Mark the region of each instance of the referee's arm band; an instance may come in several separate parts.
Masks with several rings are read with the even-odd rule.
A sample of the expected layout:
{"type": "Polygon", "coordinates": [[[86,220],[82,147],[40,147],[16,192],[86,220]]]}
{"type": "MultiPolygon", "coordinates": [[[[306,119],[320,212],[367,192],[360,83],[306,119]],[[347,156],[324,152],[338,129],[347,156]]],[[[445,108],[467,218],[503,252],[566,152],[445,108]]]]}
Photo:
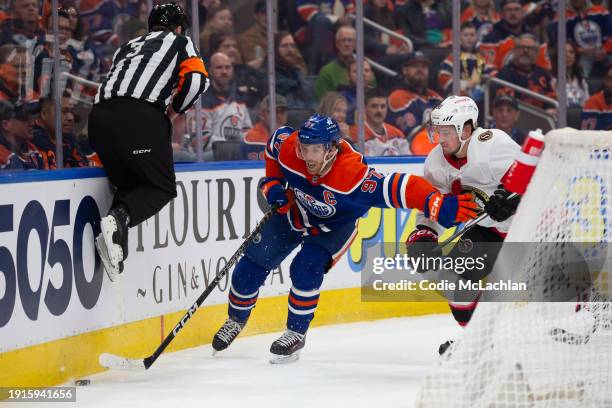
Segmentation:
{"type": "Polygon", "coordinates": [[[204,77],[208,78],[208,74],[202,59],[198,57],[191,57],[193,58],[188,58],[182,61],[179,67],[179,75],[178,73],[179,80],[177,90],[177,92],[181,92],[184,84],[185,79],[188,74],[195,73],[201,73],[204,77]]]}
{"type": "Polygon", "coordinates": [[[181,63],[179,73],[179,81],[173,103],[173,108],[177,113],[181,113],[187,110],[197,99],[197,97],[207,89],[209,85],[208,75],[201,59],[195,57],[187,59],[181,63]]]}

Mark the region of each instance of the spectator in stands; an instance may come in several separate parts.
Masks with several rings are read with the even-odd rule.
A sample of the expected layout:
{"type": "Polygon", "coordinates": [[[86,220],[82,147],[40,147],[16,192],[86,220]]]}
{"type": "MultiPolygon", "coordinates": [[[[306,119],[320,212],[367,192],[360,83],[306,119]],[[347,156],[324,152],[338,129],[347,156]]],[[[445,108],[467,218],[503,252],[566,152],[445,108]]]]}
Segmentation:
{"type": "Polygon", "coordinates": [[[315,95],[318,101],[328,92],[335,90],[339,85],[348,84],[347,68],[349,63],[353,58],[356,44],[356,32],[354,28],[347,26],[343,26],[336,32],[336,44],[337,54],[335,59],[324,66],[319,73],[315,83],[315,95]]]}
{"type": "MultiPolygon", "coordinates": [[[[484,86],[487,79],[494,73],[494,69],[491,65],[487,64],[485,58],[476,46],[478,39],[476,29],[474,25],[470,23],[464,23],[461,25],[460,38],[461,43],[460,66],[460,73],[461,77],[460,87],[461,95],[469,96],[477,103],[482,102],[484,97],[484,86]]],[[[452,91],[453,67],[452,52],[442,63],[438,76],[438,83],[447,95],[452,91]]]]}
{"type": "MultiPolygon", "coordinates": [[[[56,149],[55,112],[55,102],[53,98],[50,98],[44,98],[40,100],[41,109],[39,118],[37,118],[33,131],[33,143],[36,147],[42,156],[45,169],[57,169],[58,165],[55,154],[56,149]]],[[[70,93],[65,92],[61,99],[61,114],[63,163],[63,167],[69,168],[74,167],[86,167],[90,165],[88,161],[80,151],[76,140],[73,134],[74,126],[74,120],[73,107],[70,93]]]]}
{"type": "MultiPolygon", "coordinates": [[[[533,35],[529,34],[522,34],[516,41],[516,45],[513,51],[514,56],[511,63],[501,69],[497,75],[498,78],[512,83],[521,87],[526,88],[539,94],[554,99],[558,98],[553,83],[553,78],[551,72],[536,65],[536,60],[539,47],[539,43],[533,35]]],[[[547,108],[552,115],[555,109],[550,109],[550,105],[538,99],[519,93],[516,97],[525,103],[545,109],[547,108]]],[[[501,90],[497,90],[496,93],[503,93],[510,92],[503,88],[501,90]]]]}
{"type": "Polygon", "coordinates": [[[234,82],[239,92],[247,96],[246,103],[249,108],[253,108],[261,99],[266,91],[265,83],[266,77],[264,73],[255,69],[251,66],[243,63],[239,51],[236,36],[232,33],[227,33],[213,32],[210,37],[209,42],[211,53],[221,52],[228,56],[232,61],[234,82]]]}
{"type": "MultiPolygon", "coordinates": [[[[502,19],[493,25],[493,30],[487,35],[483,39],[480,45],[480,50],[486,58],[488,63],[493,65],[496,69],[500,69],[509,62],[512,57],[511,51],[515,48],[515,39],[521,35],[527,33],[531,33],[529,26],[524,20],[525,14],[522,4],[519,0],[502,0],[501,15],[502,19]]],[[[539,66],[546,69],[551,69],[546,43],[542,43],[539,48],[536,61],[539,66]]]]}
{"type": "Polygon", "coordinates": [[[410,143],[410,149],[413,155],[417,156],[427,156],[437,145],[439,136],[436,134],[433,141],[430,138],[427,126],[422,126],[415,134],[410,143]]]}
{"type": "MultiPolygon", "coordinates": [[[[270,109],[270,97],[264,97],[259,106],[259,121],[255,124],[253,128],[248,131],[243,142],[242,151],[245,158],[249,160],[265,160],[265,147],[271,134],[269,115],[270,109]]],[[[286,98],[277,94],[276,97],[276,128],[286,125],[287,121],[287,114],[288,104],[286,98]]]]}
{"type": "Polygon", "coordinates": [[[289,20],[291,30],[294,34],[297,41],[306,53],[308,72],[313,73],[319,72],[322,67],[333,59],[334,55],[333,42],[335,27],[340,27],[351,24],[346,14],[354,12],[355,8],[353,0],[294,0],[297,7],[298,18],[289,20]]]}
{"type": "Polygon", "coordinates": [[[132,19],[137,18],[140,12],[138,0],[91,0],[89,1],[78,1],[78,7],[82,20],[88,31],[88,38],[92,47],[100,56],[110,58],[116,49],[121,43],[121,33],[123,24],[132,19]]]}
{"type": "Polygon", "coordinates": [[[493,29],[493,25],[499,21],[499,15],[496,10],[494,0],[470,0],[468,7],[465,8],[461,15],[461,23],[470,23],[475,27],[477,35],[477,42],[481,42],[487,34],[488,35],[493,29]]]}
{"type": "Polygon", "coordinates": [[[85,28],[75,1],[71,0],[65,0],[61,2],[61,3],[64,10],[68,13],[69,17],[71,33],[71,38],[78,40],[82,40],[85,35],[85,28]]]}
{"type": "MultiPolygon", "coordinates": [[[[94,49],[85,32],[84,24],[76,5],[76,2],[72,0],[65,0],[61,2],[62,4],[62,9],[66,12],[69,17],[70,27],[70,33],[66,41],[67,48],[72,58],[73,64],[72,63],[71,73],[82,78],[95,82],[100,82],[100,77],[103,70],[102,59],[94,49]]],[[[130,22],[130,20],[121,26],[125,29],[130,22]]],[[[148,32],[146,23],[142,23],[144,26],[144,32],[148,32]]],[[[130,39],[136,37],[136,35],[127,38],[130,39]]],[[[95,90],[88,91],[95,94],[95,90]]],[[[140,20],[133,20],[136,21],[140,23],[140,20]]]]}
{"type": "Polygon", "coordinates": [[[392,124],[402,130],[410,142],[414,136],[429,118],[428,112],[442,102],[442,97],[433,90],[428,88],[429,69],[431,62],[420,50],[410,54],[403,67],[403,83],[389,94],[388,102],[389,110],[387,116],[387,122],[392,124]]]}
{"type": "Polygon", "coordinates": [[[189,111],[182,115],[175,115],[172,120],[172,133],[173,131],[172,142],[173,160],[175,163],[184,162],[193,162],[197,160],[197,155],[191,142],[195,141],[188,132],[188,124],[193,123],[193,120],[190,120],[191,113],[189,111]]]}
{"type": "Polygon", "coordinates": [[[28,82],[28,70],[31,64],[27,59],[31,59],[27,52],[27,48],[14,44],[5,44],[0,47],[0,100],[23,100],[30,101],[38,99],[38,95],[33,90],[32,84],[28,82]]]}
{"type": "Polygon", "coordinates": [[[346,121],[348,102],[339,92],[328,92],[321,100],[317,112],[319,115],[332,117],[338,124],[340,128],[341,137],[350,141],[350,128],[346,121]]]}
{"type": "Polygon", "coordinates": [[[276,93],[283,95],[287,100],[290,107],[301,109],[314,109],[315,103],[311,84],[307,81],[303,72],[300,67],[300,62],[303,61],[299,50],[291,34],[285,31],[281,31],[275,35],[275,53],[276,93]]]}
{"type": "MultiPolygon", "coordinates": [[[[73,137],[73,141],[76,141],[77,149],[80,155],[87,160],[88,166],[95,167],[103,167],[102,163],[98,155],[95,150],[91,147],[89,136],[86,130],[81,133],[75,137],[74,133],[70,133],[68,137],[73,137]]],[[[75,119],[78,119],[78,115],[75,115],[75,119]]]]}
{"type": "MultiPolygon", "coordinates": [[[[568,107],[582,107],[589,97],[589,88],[582,71],[582,67],[580,63],[580,56],[576,51],[576,46],[569,42],[566,45],[566,82],[567,104],[568,107]]],[[[557,50],[555,49],[551,59],[553,67],[552,73],[554,76],[557,72],[557,50]]],[[[556,78],[553,81],[553,88],[557,90],[556,82],[556,78]]]]}
{"type": "Polygon", "coordinates": [[[9,4],[8,0],[4,0],[0,1],[0,22],[4,21],[4,20],[8,19],[9,15],[8,13],[10,8],[8,2],[9,4]]]}
{"type": "MultiPolygon", "coordinates": [[[[221,0],[198,0],[198,6],[199,14],[198,12],[199,22],[199,27],[201,28],[205,26],[207,19],[208,14],[208,10],[212,7],[219,6],[222,2],[221,0]]],[[[190,10],[191,12],[191,5],[188,0],[185,5],[187,11],[187,15],[191,15],[190,10]]]]}
{"type": "MultiPolygon", "coordinates": [[[[387,0],[371,0],[364,6],[364,16],[378,24],[383,26],[391,30],[398,32],[402,31],[401,23],[398,18],[398,14],[395,12],[395,8],[393,3],[387,0]]],[[[388,41],[384,41],[388,45],[392,45],[392,43],[388,41]]]]}
{"type": "Polygon", "coordinates": [[[255,5],[254,16],[255,24],[245,31],[239,36],[239,46],[243,61],[256,69],[261,69],[267,49],[267,25],[266,4],[266,0],[258,0],[255,5]]]}
{"type": "MultiPolygon", "coordinates": [[[[348,73],[349,83],[345,85],[339,85],[336,89],[336,91],[343,95],[347,101],[348,107],[346,118],[346,122],[350,125],[354,124],[356,119],[355,118],[357,82],[357,60],[353,59],[348,66],[348,73]]],[[[364,76],[365,89],[374,88],[376,84],[374,73],[368,61],[364,60],[363,70],[364,76]]]]}
{"type": "Polygon", "coordinates": [[[596,93],[588,99],[584,106],[581,119],[582,121],[581,128],[584,130],[612,130],[612,63],[608,63],[605,75],[603,79],[603,89],[599,92],[596,93]]]}
{"type": "Polygon", "coordinates": [[[517,100],[513,96],[506,94],[502,94],[494,98],[492,114],[494,121],[492,128],[500,129],[507,133],[517,144],[522,145],[525,138],[525,135],[517,126],[520,116],[517,100]]]}
{"type": "Polygon", "coordinates": [[[4,20],[0,26],[0,44],[14,43],[25,47],[31,50],[39,37],[43,37],[44,33],[41,29],[39,9],[39,4],[38,0],[14,0],[11,9],[11,18],[4,20]]]}
{"type": "Polygon", "coordinates": [[[415,0],[406,3],[397,9],[399,16],[399,20],[403,22],[403,32],[410,38],[417,49],[424,47],[442,47],[449,44],[451,32],[452,9],[449,7],[451,3],[446,1],[436,0],[415,0]]]}
{"type": "Polygon", "coordinates": [[[126,42],[132,39],[145,34],[148,32],[148,9],[146,0],[138,0],[137,5],[137,14],[121,24],[119,31],[122,43],[126,42]]]}
{"type": "MultiPolygon", "coordinates": [[[[34,51],[34,90],[44,97],[48,96],[52,92],[51,83],[53,76],[54,57],[53,52],[53,43],[55,39],[53,32],[52,14],[48,14],[46,21],[46,34],[44,40],[39,42],[34,51]]],[[[67,42],[71,35],[71,29],[69,15],[67,11],[60,8],[58,12],[59,42],[60,60],[60,72],[72,72],[73,59],[67,47],[67,42]]]]}
{"type": "Polygon", "coordinates": [[[213,160],[213,144],[217,141],[242,141],[247,131],[253,127],[246,104],[246,95],[238,90],[233,79],[233,68],[230,57],[218,51],[210,57],[211,88],[202,97],[204,127],[203,132],[203,138],[204,160],[213,160]]]}
{"type": "Polygon", "coordinates": [[[203,55],[210,55],[210,43],[209,45],[210,37],[213,32],[222,33],[229,33],[233,32],[233,15],[231,9],[226,5],[220,4],[210,8],[208,11],[206,24],[200,36],[200,50],[203,55]]]}
{"type": "MultiPolygon", "coordinates": [[[[411,155],[409,143],[402,131],[389,123],[385,123],[385,119],[387,115],[387,96],[382,90],[374,88],[369,90],[366,94],[365,99],[365,156],[386,156],[411,155]]],[[[350,129],[351,137],[355,143],[358,143],[358,131],[357,126],[353,125],[350,129]]]]}
{"type": "MultiPolygon", "coordinates": [[[[587,0],[569,0],[566,12],[567,41],[575,44],[577,52],[581,57],[580,61],[585,77],[601,77],[612,52],[612,17],[607,9],[600,5],[590,5],[587,0]]],[[[548,26],[549,41],[554,45],[557,41],[557,20],[548,26]]]]}
{"type": "MultiPolygon", "coordinates": [[[[367,56],[379,63],[393,69],[398,69],[408,53],[414,50],[411,43],[399,40],[367,25],[364,25],[364,50],[367,56]]],[[[403,34],[402,25],[398,18],[400,16],[395,12],[395,8],[392,2],[387,0],[372,0],[365,5],[364,16],[372,21],[398,33],[403,34]]]]}
{"type": "Polygon", "coordinates": [[[42,157],[36,148],[31,142],[33,137],[32,129],[33,125],[33,116],[35,112],[34,104],[20,102],[15,104],[8,100],[0,101],[0,171],[9,170],[20,170],[43,169],[44,165],[42,157]]]}
{"type": "Polygon", "coordinates": [[[121,23],[120,27],[118,27],[119,34],[121,37],[121,42],[123,43],[147,33],[149,31],[147,24],[149,17],[149,12],[146,0],[138,0],[136,8],[137,9],[137,13],[125,21],[121,23]],[[145,28],[143,33],[142,31],[143,23],[145,28]]]}

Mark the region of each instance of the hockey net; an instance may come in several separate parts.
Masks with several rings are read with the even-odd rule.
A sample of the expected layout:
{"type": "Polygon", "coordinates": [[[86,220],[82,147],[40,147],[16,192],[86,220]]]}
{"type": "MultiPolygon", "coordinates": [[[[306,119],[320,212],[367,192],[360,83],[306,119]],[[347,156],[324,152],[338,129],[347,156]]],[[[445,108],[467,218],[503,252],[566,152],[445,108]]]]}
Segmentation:
{"type": "MultiPolygon", "coordinates": [[[[612,407],[612,303],[608,303],[612,289],[608,245],[611,237],[612,195],[612,132],[580,131],[567,128],[549,132],[546,136],[544,152],[516,214],[496,266],[501,262],[501,255],[510,242],[575,242],[584,243],[584,257],[598,257],[597,272],[590,274],[592,282],[576,301],[562,302],[481,302],[464,332],[464,336],[456,341],[424,378],[415,405],[420,408],[477,408],[612,407]]],[[[547,278],[538,261],[528,254],[517,260],[509,278],[541,283],[536,289],[554,295],[554,291],[563,291],[565,282],[547,278]]]]}

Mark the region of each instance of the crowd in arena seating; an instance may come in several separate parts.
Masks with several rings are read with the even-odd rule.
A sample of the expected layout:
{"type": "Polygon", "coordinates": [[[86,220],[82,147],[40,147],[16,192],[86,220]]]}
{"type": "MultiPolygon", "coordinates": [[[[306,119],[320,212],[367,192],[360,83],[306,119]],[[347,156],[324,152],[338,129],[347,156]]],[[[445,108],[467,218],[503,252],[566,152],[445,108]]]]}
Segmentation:
{"type": "MultiPolygon", "coordinates": [[[[427,137],[426,126],[430,110],[453,91],[453,65],[460,65],[460,93],[474,98],[481,110],[480,124],[505,130],[520,144],[531,125],[531,112],[554,121],[558,112],[553,102],[534,96],[533,92],[557,101],[557,5],[555,1],[489,0],[462,1],[460,37],[461,60],[452,61],[452,0],[366,0],[364,7],[365,17],[405,38],[397,38],[366,24],[364,39],[365,145],[365,155],[426,155],[436,144],[427,137]],[[522,92],[489,79],[502,79],[532,92],[522,92]]],[[[80,167],[100,165],[88,142],[85,124],[97,85],[110,67],[115,49],[125,41],[147,33],[147,0],[59,0],[57,50],[56,56],[50,0],[0,0],[0,169],[57,169],[53,94],[54,62],[59,59],[60,74],[63,167],[80,167]]],[[[211,79],[211,86],[202,98],[202,129],[196,129],[194,111],[174,119],[173,147],[176,161],[194,161],[200,146],[204,161],[231,159],[262,159],[265,142],[270,132],[269,117],[266,1],[254,0],[240,6],[227,0],[198,0],[200,31],[192,35],[197,39],[211,79]]],[[[276,124],[297,126],[314,111],[331,116],[339,122],[343,137],[359,150],[356,122],[357,72],[354,0],[280,0],[274,41],[276,124]]],[[[566,89],[568,117],[568,125],[578,128],[612,130],[612,18],[609,11],[609,0],[571,0],[567,2],[566,89]]],[[[177,0],[191,14],[191,1],[177,0]]]]}

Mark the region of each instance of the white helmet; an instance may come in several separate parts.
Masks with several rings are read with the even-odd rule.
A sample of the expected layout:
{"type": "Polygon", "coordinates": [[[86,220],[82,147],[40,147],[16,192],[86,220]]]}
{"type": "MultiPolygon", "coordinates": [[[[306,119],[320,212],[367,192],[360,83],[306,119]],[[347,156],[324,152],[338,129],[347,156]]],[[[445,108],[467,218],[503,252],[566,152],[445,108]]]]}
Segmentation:
{"type": "Polygon", "coordinates": [[[464,96],[453,96],[448,97],[439,105],[431,111],[431,125],[437,126],[442,125],[451,125],[455,126],[458,135],[461,140],[464,124],[471,119],[473,128],[475,129],[479,112],[477,105],[471,98],[464,96]]]}

